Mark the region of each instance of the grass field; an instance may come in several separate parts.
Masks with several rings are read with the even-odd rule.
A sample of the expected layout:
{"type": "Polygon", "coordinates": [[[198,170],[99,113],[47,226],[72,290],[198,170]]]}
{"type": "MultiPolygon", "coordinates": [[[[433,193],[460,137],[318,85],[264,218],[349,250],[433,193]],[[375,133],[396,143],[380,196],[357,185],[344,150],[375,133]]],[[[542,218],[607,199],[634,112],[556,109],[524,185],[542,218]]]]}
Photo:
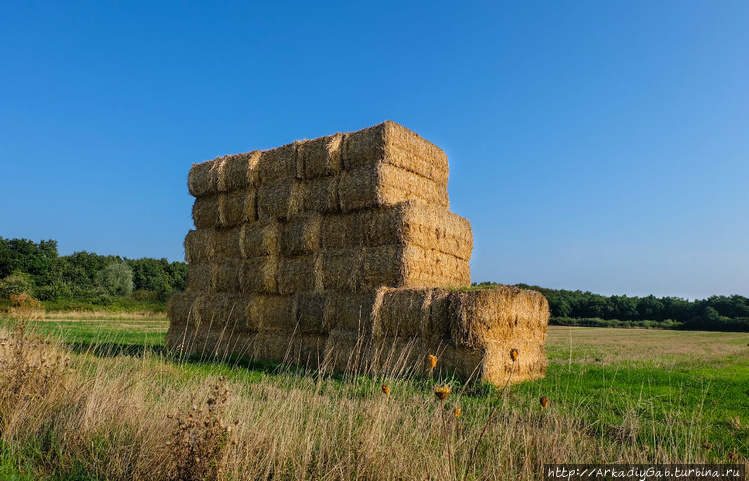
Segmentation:
{"type": "MultiPolygon", "coordinates": [[[[749,455],[749,334],[622,329],[549,327],[547,348],[550,364],[545,379],[504,388],[485,385],[464,386],[455,380],[428,380],[382,376],[374,378],[351,373],[334,375],[272,365],[237,362],[214,363],[175,359],[162,348],[167,322],[160,316],[125,316],[115,319],[51,315],[35,325],[36,331],[60,343],[36,344],[30,348],[29,365],[37,358],[70,357],[70,366],[46,380],[44,395],[27,394],[12,406],[0,403],[0,479],[168,479],[176,473],[196,479],[218,473],[230,479],[541,479],[543,463],[604,462],[610,463],[693,462],[746,462],[749,455]],[[432,392],[436,383],[449,384],[453,392],[441,403],[432,392]],[[231,431],[216,431],[219,417],[223,426],[240,421],[231,431]],[[214,394],[224,389],[223,375],[229,392],[225,402],[214,394]],[[547,409],[538,404],[543,395],[550,400],[547,409]],[[388,384],[389,396],[382,393],[381,384],[388,384]]],[[[5,346],[6,360],[13,358],[5,346]]]]}

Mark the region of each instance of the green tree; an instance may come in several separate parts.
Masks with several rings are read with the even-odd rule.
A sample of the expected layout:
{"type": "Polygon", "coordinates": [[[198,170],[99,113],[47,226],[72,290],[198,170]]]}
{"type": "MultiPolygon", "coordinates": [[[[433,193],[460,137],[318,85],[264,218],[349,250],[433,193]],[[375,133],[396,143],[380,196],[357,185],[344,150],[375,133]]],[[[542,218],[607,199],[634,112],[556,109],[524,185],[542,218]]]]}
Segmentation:
{"type": "Polygon", "coordinates": [[[31,294],[33,287],[33,282],[29,274],[20,271],[16,271],[0,280],[0,297],[5,298],[9,298],[10,295],[17,295],[23,293],[31,294]]]}
{"type": "Polygon", "coordinates": [[[124,262],[113,262],[107,266],[96,275],[96,284],[109,294],[122,296],[131,294],[133,291],[133,273],[131,268],[124,262]]]}

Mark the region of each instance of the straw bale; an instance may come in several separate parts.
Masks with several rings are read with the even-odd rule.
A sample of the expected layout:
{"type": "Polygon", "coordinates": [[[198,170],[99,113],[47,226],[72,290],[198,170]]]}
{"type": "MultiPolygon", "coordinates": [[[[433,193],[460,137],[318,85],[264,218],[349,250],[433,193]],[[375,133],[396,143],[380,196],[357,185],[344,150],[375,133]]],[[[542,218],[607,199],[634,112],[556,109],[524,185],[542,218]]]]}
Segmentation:
{"type": "Polygon", "coordinates": [[[271,295],[265,294],[254,294],[250,296],[247,311],[247,319],[248,325],[251,329],[255,329],[260,332],[274,331],[278,331],[288,336],[295,330],[296,324],[294,316],[294,296],[271,295]]]}
{"type": "MultiPolygon", "coordinates": [[[[346,228],[355,231],[352,241],[356,243],[345,247],[357,246],[402,245],[413,244],[424,248],[433,249],[466,260],[470,260],[473,246],[473,238],[470,222],[446,209],[429,205],[422,202],[410,201],[395,205],[360,211],[349,214],[350,219],[338,221],[354,224],[353,228],[346,228]]],[[[325,247],[338,247],[334,245],[325,245],[325,247]]],[[[334,241],[339,239],[333,236],[334,241]]]]}
{"type": "Polygon", "coordinates": [[[424,336],[429,324],[433,289],[404,289],[383,287],[378,290],[378,297],[373,314],[375,331],[378,336],[396,337],[401,336],[424,336]]]}
{"type": "Polygon", "coordinates": [[[483,379],[497,384],[509,382],[517,382],[540,378],[544,376],[548,361],[545,353],[543,341],[538,339],[530,339],[518,336],[500,339],[487,342],[483,368],[483,379]],[[514,363],[509,354],[512,349],[518,349],[518,358],[514,363]]]}
{"type": "Polygon", "coordinates": [[[208,330],[235,329],[245,324],[246,309],[247,301],[246,297],[222,293],[211,293],[198,296],[193,306],[193,310],[196,330],[208,330]]]}
{"type": "Polygon", "coordinates": [[[320,238],[323,215],[313,213],[300,216],[286,223],[283,227],[281,238],[281,254],[287,257],[291,257],[306,254],[310,254],[319,251],[321,242],[320,238]]]}
{"type": "Polygon", "coordinates": [[[188,189],[191,195],[197,198],[217,193],[218,191],[218,183],[223,161],[222,157],[205,162],[199,163],[193,165],[188,175],[188,189]]]}
{"type": "Polygon", "coordinates": [[[187,273],[187,288],[189,291],[204,292],[210,291],[212,286],[212,277],[213,267],[211,263],[207,262],[203,262],[201,263],[192,263],[188,264],[187,273]]]}
{"type": "Polygon", "coordinates": [[[171,295],[167,304],[167,316],[170,322],[170,326],[184,326],[191,322],[193,315],[193,306],[197,297],[201,295],[195,292],[184,291],[180,292],[176,292],[171,295]]]}
{"type": "Polygon", "coordinates": [[[297,176],[304,179],[311,179],[317,177],[337,175],[340,172],[342,167],[340,149],[344,134],[338,133],[333,135],[305,141],[301,142],[298,147],[298,166],[300,171],[297,176]]]}
{"type": "Polygon", "coordinates": [[[190,230],[187,235],[184,242],[185,260],[189,263],[197,263],[209,261],[211,257],[211,238],[213,234],[213,229],[200,229],[196,230],[190,230]]]}
{"type": "Polygon", "coordinates": [[[377,291],[365,291],[367,292],[353,293],[327,292],[327,302],[325,306],[324,326],[329,330],[337,329],[343,331],[372,333],[373,327],[373,314],[378,297],[377,291]]]}
{"type": "Polygon", "coordinates": [[[227,156],[223,158],[223,163],[218,180],[218,190],[224,192],[230,192],[238,190],[244,190],[251,186],[256,187],[259,185],[259,178],[257,166],[262,152],[256,151],[251,152],[227,156]]]}
{"type": "Polygon", "coordinates": [[[344,171],[341,175],[339,190],[339,196],[342,211],[349,212],[355,210],[386,205],[391,205],[410,200],[418,200],[448,209],[450,204],[446,185],[441,185],[432,180],[412,172],[387,163],[373,163],[361,165],[354,170],[344,171]]]}
{"type": "MultiPolygon", "coordinates": [[[[427,249],[413,245],[405,245],[400,254],[402,261],[401,271],[403,281],[395,287],[460,287],[469,286],[471,281],[470,274],[470,265],[468,260],[462,259],[431,249],[427,249]]],[[[378,252],[373,263],[372,278],[377,279],[379,264],[378,264],[380,253],[378,252]]],[[[376,249],[390,248],[390,246],[384,246],[376,249]]]]}
{"type": "Polygon", "coordinates": [[[315,289],[315,256],[310,254],[288,258],[282,258],[279,263],[278,282],[278,290],[280,294],[289,295],[293,294],[297,292],[312,291],[315,289]]]}
{"type": "Polygon", "coordinates": [[[279,258],[276,256],[260,256],[249,258],[241,262],[239,275],[241,292],[246,293],[257,293],[274,294],[278,292],[278,284],[279,258]]]}
{"type": "Polygon", "coordinates": [[[211,275],[212,279],[211,287],[213,292],[232,293],[237,293],[241,292],[239,279],[240,263],[233,259],[214,264],[213,266],[211,275]]]}
{"type": "Polygon", "coordinates": [[[367,361],[371,358],[372,338],[365,333],[360,333],[342,330],[332,330],[327,339],[324,351],[325,355],[323,362],[324,369],[329,369],[335,372],[347,372],[362,373],[366,369],[367,361]]]}
{"type": "Polygon", "coordinates": [[[219,195],[209,195],[207,196],[197,198],[193,204],[192,215],[195,227],[199,229],[204,228],[218,227],[220,225],[219,208],[219,195]]]}
{"type": "Polygon", "coordinates": [[[240,237],[241,254],[243,258],[249,258],[270,255],[276,255],[280,254],[281,224],[276,220],[268,222],[243,225],[240,237]]]}
{"type": "Polygon", "coordinates": [[[279,363],[296,365],[315,369],[323,356],[327,336],[311,335],[282,336],[274,332],[262,332],[255,335],[252,345],[253,358],[279,363]]]}
{"type": "Polygon", "coordinates": [[[342,159],[346,170],[352,170],[364,164],[370,164],[376,162],[384,162],[418,174],[446,187],[448,180],[449,169],[447,156],[442,150],[417,134],[391,121],[345,135],[342,150],[342,159]]]}
{"type": "Polygon", "coordinates": [[[539,338],[545,336],[549,315],[548,303],[543,295],[535,291],[523,290],[510,286],[499,286],[494,288],[469,291],[455,291],[450,294],[450,316],[453,322],[451,337],[460,345],[471,347],[483,346],[488,341],[497,341],[520,335],[539,338]]]}
{"type": "Polygon", "coordinates": [[[340,290],[352,292],[383,287],[408,287],[412,288],[435,287],[457,287],[470,285],[470,267],[467,260],[459,259],[443,253],[414,246],[383,245],[383,246],[330,250],[322,251],[321,267],[317,273],[321,280],[321,288],[325,290],[340,290]]]}
{"type": "Polygon", "coordinates": [[[298,198],[299,187],[298,182],[292,178],[274,183],[263,184],[258,188],[257,199],[257,218],[263,222],[278,219],[286,219],[296,210],[297,202],[291,202],[298,198]]]}
{"type": "Polygon", "coordinates": [[[213,260],[226,259],[239,259],[242,257],[241,242],[241,235],[242,231],[241,226],[227,229],[216,229],[211,237],[211,257],[213,260]]]}
{"type": "Polygon", "coordinates": [[[362,254],[363,256],[363,249],[341,249],[337,250],[325,251],[321,254],[319,263],[316,267],[316,275],[320,280],[322,290],[339,290],[353,292],[357,291],[360,286],[362,254]]]}
{"type": "Polygon", "coordinates": [[[257,192],[253,187],[246,191],[235,191],[228,193],[221,193],[219,196],[219,218],[221,227],[233,227],[248,222],[254,222],[257,218],[257,211],[256,206],[257,192]]]}
{"type": "Polygon", "coordinates": [[[262,152],[259,160],[257,166],[260,184],[271,184],[295,178],[297,174],[297,149],[300,142],[294,142],[289,144],[262,152]]]}
{"type": "Polygon", "coordinates": [[[301,292],[294,295],[294,317],[298,331],[304,334],[314,333],[321,334],[327,333],[329,329],[325,322],[326,309],[329,299],[329,295],[325,293],[311,292],[301,292]]]}
{"type": "Polygon", "coordinates": [[[320,213],[339,212],[340,208],[338,195],[339,185],[339,176],[333,176],[329,177],[320,177],[305,181],[297,182],[292,197],[293,213],[300,212],[313,212],[320,213]]]}

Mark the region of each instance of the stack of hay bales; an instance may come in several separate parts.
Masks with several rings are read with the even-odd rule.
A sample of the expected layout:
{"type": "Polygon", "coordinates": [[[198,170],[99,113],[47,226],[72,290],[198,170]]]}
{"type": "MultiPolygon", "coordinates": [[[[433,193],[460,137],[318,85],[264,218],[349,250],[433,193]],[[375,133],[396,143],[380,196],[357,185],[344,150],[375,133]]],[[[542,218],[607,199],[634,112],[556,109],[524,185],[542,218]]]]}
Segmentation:
{"type": "Polygon", "coordinates": [[[188,179],[189,192],[194,196],[193,217],[196,226],[185,238],[185,255],[189,266],[187,291],[173,295],[168,312],[170,324],[166,345],[186,352],[224,356],[235,354],[279,362],[289,362],[341,371],[348,369],[394,370],[395,358],[401,366],[414,365],[426,354],[438,354],[440,371],[498,382],[543,376],[545,366],[544,342],[549,309],[545,299],[538,293],[507,287],[474,291],[453,289],[470,286],[470,260],[473,244],[470,221],[449,212],[447,157],[443,151],[416,134],[390,121],[361,131],[296,142],[275,149],[228,156],[192,166],[188,179]],[[508,354],[513,347],[522,353],[515,363],[508,354]]]}

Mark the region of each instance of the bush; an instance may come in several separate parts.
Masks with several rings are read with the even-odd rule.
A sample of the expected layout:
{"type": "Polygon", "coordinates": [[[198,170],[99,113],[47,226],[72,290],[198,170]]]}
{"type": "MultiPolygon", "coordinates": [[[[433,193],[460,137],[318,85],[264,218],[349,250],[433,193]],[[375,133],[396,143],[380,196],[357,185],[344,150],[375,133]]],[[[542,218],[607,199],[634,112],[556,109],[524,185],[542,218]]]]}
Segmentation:
{"type": "Polygon", "coordinates": [[[19,271],[16,271],[0,280],[0,297],[8,298],[12,295],[16,295],[24,293],[30,294],[33,288],[33,283],[30,275],[19,271]]]}

